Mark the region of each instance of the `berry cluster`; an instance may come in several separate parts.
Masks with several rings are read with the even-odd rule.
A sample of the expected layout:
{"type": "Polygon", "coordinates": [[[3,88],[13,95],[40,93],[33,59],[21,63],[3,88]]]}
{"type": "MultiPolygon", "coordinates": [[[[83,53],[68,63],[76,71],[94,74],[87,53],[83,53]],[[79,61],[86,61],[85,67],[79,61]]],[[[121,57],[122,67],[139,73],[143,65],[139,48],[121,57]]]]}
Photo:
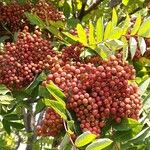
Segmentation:
{"type": "Polygon", "coordinates": [[[1,23],[7,27],[10,31],[17,31],[21,29],[22,30],[26,24],[26,26],[29,26],[29,23],[25,15],[23,14],[26,12],[31,12],[37,15],[43,20],[50,20],[54,21],[63,20],[63,14],[56,9],[53,5],[48,3],[45,1],[40,1],[35,5],[30,4],[30,3],[22,5],[21,5],[14,1],[14,2],[11,3],[6,5],[6,4],[1,3],[0,6],[0,23],[1,23]]]}
{"type": "Polygon", "coordinates": [[[28,27],[25,27],[23,31],[24,32],[19,32],[18,38],[16,43],[7,43],[4,48],[5,52],[4,53],[0,55],[0,83],[3,84],[7,85],[7,87],[12,88],[14,87],[19,88],[25,87],[27,85],[34,79],[35,75],[39,73],[43,70],[47,69],[49,70],[51,65],[55,60],[55,53],[52,49],[51,45],[48,40],[44,40],[41,36],[41,32],[37,30],[34,31],[34,35],[28,32],[28,27]]]}
{"type": "Polygon", "coordinates": [[[24,12],[32,10],[31,9],[31,5],[29,4],[20,5],[16,2],[12,3],[8,4],[10,5],[5,5],[2,3],[1,2],[0,9],[0,23],[1,23],[6,26],[9,30],[14,31],[16,31],[20,29],[23,29],[24,26],[28,24],[27,19],[24,14],[24,12]]]}
{"type": "Polygon", "coordinates": [[[80,44],[73,44],[70,46],[68,46],[63,49],[62,50],[62,60],[66,62],[69,61],[81,61],[80,56],[81,52],[84,50],[84,46],[83,46],[80,44]]]}
{"type": "Polygon", "coordinates": [[[64,18],[62,12],[58,11],[53,5],[45,1],[41,0],[42,1],[38,1],[40,2],[36,4],[34,8],[33,6],[32,12],[39,16],[42,20],[50,20],[54,21],[63,20],[64,18]]]}
{"type": "Polygon", "coordinates": [[[63,128],[63,121],[60,117],[53,109],[49,108],[47,108],[45,112],[45,114],[43,119],[40,124],[36,127],[36,132],[38,136],[52,136],[54,137],[58,135],[63,128]]]}
{"type": "Polygon", "coordinates": [[[128,80],[134,79],[135,75],[135,71],[131,65],[126,62],[122,63],[120,53],[116,56],[111,56],[109,60],[102,61],[100,65],[96,67],[95,65],[90,63],[86,64],[79,62],[71,62],[56,64],[54,66],[51,70],[51,74],[48,75],[47,80],[43,83],[45,85],[52,81],[59,86],[63,90],[66,95],[68,100],[67,103],[68,108],[74,111],[76,114],[78,121],[80,121],[80,126],[83,131],[89,130],[90,131],[98,136],[100,135],[101,128],[104,126],[108,118],[113,118],[118,124],[121,120],[121,118],[128,117],[138,119],[138,116],[140,108],[140,103],[138,91],[138,86],[132,83],[128,85],[128,80]]]}

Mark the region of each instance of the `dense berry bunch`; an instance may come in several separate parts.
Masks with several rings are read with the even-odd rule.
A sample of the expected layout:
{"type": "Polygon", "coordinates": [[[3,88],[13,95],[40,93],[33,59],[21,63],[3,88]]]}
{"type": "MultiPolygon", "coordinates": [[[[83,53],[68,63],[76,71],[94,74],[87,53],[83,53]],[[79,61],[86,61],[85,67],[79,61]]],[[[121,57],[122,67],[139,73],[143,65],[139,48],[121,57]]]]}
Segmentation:
{"type": "Polygon", "coordinates": [[[32,12],[39,16],[42,20],[50,20],[54,21],[63,20],[64,18],[63,14],[61,13],[63,12],[58,11],[57,8],[56,8],[51,4],[45,1],[41,0],[42,1],[38,1],[40,2],[36,4],[34,8],[33,6],[32,12]]]}
{"type": "Polygon", "coordinates": [[[7,5],[5,5],[1,3],[0,6],[0,23],[1,23],[6,26],[9,30],[13,31],[17,31],[18,30],[23,29],[24,26],[28,24],[27,19],[24,14],[24,12],[32,10],[31,9],[31,5],[29,4],[19,5],[18,3],[14,2],[15,3],[11,3],[7,5]]]}
{"type": "Polygon", "coordinates": [[[111,56],[109,60],[105,61],[102,61],[100,65],[96,67],[95,65],[90,63],[86,64],[79,62],[56,64],[54,66],[51,70],[51,74],[48,75],[46,83],[52,81],[59,86],[63,90],[66,95],[68,99],[67,104],[68,108],[72,110],[76,113],[77,119],[81,122],[80,126],[83,131],[88,130],[95,134],[99,135],[102,127],[105,125],[107,119],[111,117],[118,123],[121,121],[121,118],[128,117],[135,118],[133,119],[138,119],[138,116],[140,108],[140,103],[137,85],[132,83],[128,85],[128,80],[134,79],[135,75],[135,71],[131,65],[126,62],[122,63],[121,59],[121,55],[117,55],[117,57],[111,56]]]}
{"type": "Polygon", "coordinates": [[[35,6],[31,4],[30,3],[21,5],[16,2],[12,2],[12,3],[6,5],[6,4],[1,3],[0,6],[0,23],[1,23],[7,27],[10,31],[17,31],[21,29],[21,30],[23,29],[25,25],[29,26],[29,23],[24,13],[26,12],[30,12],[34,13],[39,16],[42,20],[50,20],[54,21],[63,20],[64,18],[62,12],[59,12],[53,5],[48,3],[45,1],[39,1],[35,6]]]}
{"type": "Polygon", "coordinates": [[[38,136],[52,136],[54,137],[58,135],[63,128],[63,121],[60,117],[53,109],[49,108],[47,108],[45,112],[44,118],[43,119],[39,125],[37,126],[36,131],[36,132],[38,136]]]}
{"type": "Polygon", "coordinates": [[[35,30],[34,34],[30,34],[28,31],[28,27],[25,27],[23,31],[24,32],[19,32],[18,38],[16,43],[7,43],[5,46],[5,51],[4,53],[0,55],[0,83],[7,85],[10,88],[14,87],[19,88],[21,88],[27,85],[34,79],[35,75],[46,69],[50,69],[51,64],[55,61],[55,53],[52,49],[51,45],[49,41],[45,40],[41,37],[41,33],[37,30],[35,30]]]}
{"type": "Polygon", "coordinates": [[[81,52],[84,50],[84,46],[83,46],[80,44],[72,44],[71,46],[65,47],[62,51],[62,60],[66,62],[67,61],[71,61],[69,60],[76,61],[80,61],[81,60],[80,57],[81,52]]]}

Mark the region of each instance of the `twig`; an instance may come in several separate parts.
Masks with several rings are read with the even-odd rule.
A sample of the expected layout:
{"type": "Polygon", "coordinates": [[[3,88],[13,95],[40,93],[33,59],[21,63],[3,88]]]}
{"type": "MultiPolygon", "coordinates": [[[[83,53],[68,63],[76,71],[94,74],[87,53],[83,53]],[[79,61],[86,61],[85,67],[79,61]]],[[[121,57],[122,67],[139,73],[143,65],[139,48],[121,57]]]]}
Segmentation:
{"type": "Polygon", "coordinates": [[[26,132],[29,134],[27,141],[27,145],[26,150],[33,150],[33,145],[36,138],[35,134],[34,133],[35,119],[34,120],[33,109],[32,105],[31,103],[29,110],[28,108],[25,112],[25,109],[23,109],[23,113],[24,119],[23,117],[26,132]]]}
{"type": "Polygon", "coordinates": [[[20,136],[18,131],[16,131],[16,134],[18,138],[16,146],[16,149],[18,149],[22,140],[21,136],[20,136]]]}
{"type": "Polygon", "coordinates": [[[85,0],[82,2],[82,6],[79,14],[78,17],[79,20],[82,19],[82,15],[84,14],[86,5],[87,4],[87,0],[85,0]]]}
{"type": "MultiPolygon", "coordinates": [[[[139,11],[143,8],[139,7],[135,9],[130,13],[128,14],[131,15],[137,12],[138,11],[139,11]]],[[[118,23],[120,23],[126,19],[126,17],[123,17],[119,19],[118,23]]]]}
{"type": "Polygon", "coordinates": [[[75,150],[77,150],[77,149],[72,139],[67,131],[67,129],[66,122],[63,120],[64,127],[66,132],[67,133],[71,143],[72,143],[73,146],[75,150]]]}
{"type": "Polygon", "coordinates": [[[95,2],[90,5],[88,9],[83,12],[80,16],[81,17],[77,19],[83,20],[82,19],[82,18],[93,10],[96,9],[96,8],[100,3],[104,1],[105,0],[96,0],[95,2]]]}

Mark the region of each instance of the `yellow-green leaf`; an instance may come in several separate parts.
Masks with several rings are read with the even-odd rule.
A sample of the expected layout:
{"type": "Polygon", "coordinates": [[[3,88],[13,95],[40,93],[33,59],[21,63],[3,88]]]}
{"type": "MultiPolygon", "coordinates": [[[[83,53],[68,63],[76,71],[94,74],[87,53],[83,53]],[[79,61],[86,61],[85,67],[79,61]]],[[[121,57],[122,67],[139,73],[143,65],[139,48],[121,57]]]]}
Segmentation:
{"type": "Polygon", "coordinates": [[[127,39],[123,36],[121,39],[121,40],[124,44],[123,49],[123,62],[127,59],[128,55],[128,43],[127,39]]]}
{"type": "Polygon", "coordinates": [[[86,32],[82,26],[81,24],[77,24],[77,29],[78,37],[79,43],[80,41],[83,45],[87,46],[87,37],[86,32]]]}
{"type": "Polygon", "coordinates": [[[75,36],[67,32],[62,32],[64,35],[75,41],[78,41],[79,40],[78,37],[75,36]]]}
{"type": "Polygon", "coordinates": [[[63,104],[58,101],[48,99],[44,99],[43,102],[46,106],[50,107],[55,110],[55,112],[59,114],[64,120],[67,120],[66,112],[66,108],[62,105],[63,104]]]}
{"type": "Polygon", "coordinates": [[[99,139],[95,141],[89,145],[87,146],[85,150],[101,150],[105,148],[110,145],[113,141],[107,138],[101,138],[103,139],[99,139]]]}
{"type": "Polygon", "coordinates": [[[122,28],[123,30],[122,35],[126,35],[126,34],[128,31],[130,24],[130,18],[128,14],[127,13],[126,18],[124,22],[124,24],[122,28]]]}
{"type": "Polygon", "coordinates": [[[106,26],[104,34],[104,41],[108,39],[109,39],[110,33],[111,35],[112,26],[112,22],[110,20],[106,26]]]}
{"type": "Polygon", "coordinates": [[[150,19],[149,19],[145,21],[144,21],[141,26],[138,32],[138,35],[144,37],[149,38],[150,36],[150,19]]]}
{"type": "Polygon", "coordinates": [[[141,16],[142,15],[138,14],[136,21],[133,28],[131,32],[131,35],[135,35],[138,31],[140,27],[142,19],[141,20],[141,16]]]}
{"type": "Polygon", "coordinates": [[[91,133],[92,132],[86,131],[88,132],[85,132],[78,137],[75,142],[75,144],[77,147],[81,147],[86,145],[93,141],[96,137],[96,135],[91,133]]]}
{"type": "Polygon", "coordinates": [[[114,28],[117,24],[118,20],[118,18],[115,8],[113,8],[112,15],[112,25],[114,28]]]}
{"type": "Polygon", "coordinates": [[[95,40],[94,37],[94,27],[92,23],[93,22],[89,22],[89,44],[91,48],[95,48],[96,46],[95,40]]]}
{"type": "Polygon", "coordinates": [[[96,27],[96,33],[97,43],[98,43],[102,42],[104,33],[104,29],[103,20],[104,19],[100,18],[97,20],[96,27]]]}
{"type": "Polygon", "coordinates": [[[47,87],[47,89],[54,98],[61,103],[62,103],[62,104],[65,108],[66,106],[65,102],[64,102],[66,98],[64,94],[60,88],[58,87],[51,81],[49,85],[47,85],[46,89],[47,87]]]}

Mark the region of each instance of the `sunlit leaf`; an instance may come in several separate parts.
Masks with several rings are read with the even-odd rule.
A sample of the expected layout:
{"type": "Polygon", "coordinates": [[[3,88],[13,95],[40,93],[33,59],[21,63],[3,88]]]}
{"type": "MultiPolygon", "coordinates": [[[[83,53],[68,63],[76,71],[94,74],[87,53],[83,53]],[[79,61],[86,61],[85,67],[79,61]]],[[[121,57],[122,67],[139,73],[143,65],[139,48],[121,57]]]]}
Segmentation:
{"type": "Polygon", "coordinates": [[[104,29],[103,20],[104,19],[100,18],[97,20],[96,27],[96,33],[97,43],[98,43],[102,42],[104,33],[104,29]]]}
{"type": "Polygon", "coordinates": [[[64,105],[61,105],[63,104],[58,101],[48,99],[44,99],[43,102],[46,106],[50,107],[55,110],[55,112],[59,114],[64,120],[67,120],[66,111],[66,107],[65,109],[64,105]]]}
{"type": "Polygon", "coordinates": [[[103,139],[99,139],[95,141],[89,145],[87,146],[85,150],[101,150],[105,148],[110,145],[113,141],[107,138],[101,138],[103,139]]]}
{"type": "Polygon", "coordinates": [[[122,0],[122,2],[126,7],[128,4],[129,0],[122,0]]]}
{"type": "Polygon", "coordinates": [[[57,87],[52,81],[47,85],[46,89],[47,87],[47,89],[54,98],[61,103],[62,103],[63,106],[66,107],[66,105],[64,101],[66,100],[66,99],[65,95],[59,87],[57,87]]]}
{"type": "Polygon", "coordinates": [[[136,21],[131,32],[131,35],[135,35],[138,31],[140,27],[142,19],[140,14],[138,14],[136,21]]]}
{"type": "Polygon", "coordinates": [[[150,27],[149,29],[150,25],[150,19],[149,19],[145,21],[144,20],[138,32],[138,35],[141,36],[148,38],[150,37],[150,27]]]}
{"type": "Polygon", "coordinates": [[[86,145],[92,142],[92,140],[93,142],[96,137],[96,135],[91,133],[88,131],[86,132],[85,132],[82,134],[76,139],[75,144],[77,147],[81,147],[86,145]]]}
{"type": "Polygon", "coordinates": [[[109,48],[110,49],[114,51],[117,50],[121,50],[119,49],[123,48],[124,44],[122,41],[118,40],[109,40],[105,42],[106,44],[109,48]]]}
{"type": "Polygon", "coordinates": [[[126,18],[125,20],[122,28],[123,30],[122,34],[125,35],[126,35],[130,26],[130,17],[127,13],[126,18]]]}
{"type": "Polygon", "coordinates": [[[112,16],[112,26],[116,27],[114,26],[116,26],[118,21],[118,17],[116,11],[115,7],[114,9],[113,7],[112,16]]]}
{"type": "Polygon", "coordinates": [[[80,42],[84,45],[86,46],[87,44],[87,37],[86,32],[82,26],[81,24],[77,24],[77,29],[76,27],[78,35],[79,39],[78,38],[79,42],[80,42]]]}
{"type": "Polygon", "coordinates": [[[64,35],[68,37],[74,41],[79,41],[79,38],[78,37],[71,34],[67,32],[62,32],[64,35]]]}
{"type": "Polygon", "coordinates": [[[89,43],[90,47],[95,48],[96,46],[94,35],[94,27],[92,23],[93,22],[89,22],[89,43]]]}
{"type": "Polygon", "coordinates": [[[112,22],[111,21],[109,22],[108,23],[106,26],[104,34],[104,40],[110,39],[109,38],[110,33],[111,35],[112,26],[112,22]]]}
{"type": "Polygon", "coordinates": [[[0,95],[0,104],[5,104],[6,105],[10,104],[13,99],[14,101],[14,98],[12,96],[8,95],[0,95]]]}

